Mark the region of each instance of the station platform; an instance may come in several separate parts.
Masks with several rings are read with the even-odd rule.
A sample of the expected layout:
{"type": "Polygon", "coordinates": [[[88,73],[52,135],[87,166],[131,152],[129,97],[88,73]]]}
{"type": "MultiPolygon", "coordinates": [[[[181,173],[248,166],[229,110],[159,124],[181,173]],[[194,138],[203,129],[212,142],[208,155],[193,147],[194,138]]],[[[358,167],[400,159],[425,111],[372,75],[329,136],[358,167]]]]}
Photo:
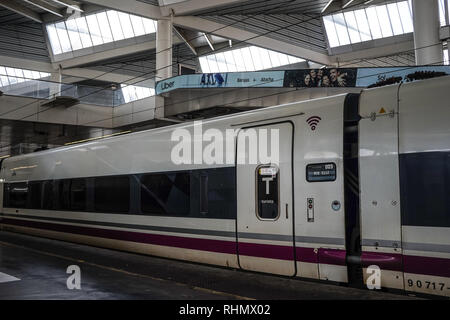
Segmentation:
{"type": "Polygon", "coordinates": [[[364,290],[317,282],[242,271],[135,254],[41,238],[4,231],[0,231],[0,300],[19,299],[60,299],[69,300],[76,299],[99,300],[130,299],[193,300],[337,300],[345,299],[358,300],[378,300],[419,299],[416,297],[377,291],[364,290]],[[81,273],[80,289],[69,290],[66,283],[70,274],[66,273],[67,268],[72,265],[79,266],[81,273]]]}

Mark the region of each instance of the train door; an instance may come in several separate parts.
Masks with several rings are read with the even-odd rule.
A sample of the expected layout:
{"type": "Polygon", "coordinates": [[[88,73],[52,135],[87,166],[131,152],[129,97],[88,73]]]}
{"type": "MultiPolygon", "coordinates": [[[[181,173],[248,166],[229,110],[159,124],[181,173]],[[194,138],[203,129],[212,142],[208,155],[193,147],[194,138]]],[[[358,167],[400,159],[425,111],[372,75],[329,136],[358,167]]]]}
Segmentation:
{"type": "Polygon", "coordinates": [[[239,264],[242,269],[290,276],[295,275],[294,243],[293,224],[294,219],[292,173],[293,175],[292,160],[293,134],[294,128],[292,122],[282,122],[261,126],[244,128],[239,131],[237,138],[236,164],[237,168],[237,235],[239,264]],[[261,155],[262,145],[269,145],[268,152],[278,152],[278,163],[264,159],[261,155]],[[256,147],[250,140],[258,136],[258,157],[255,157],[256,147]]]}
{"type": "Polygon", "coordinates": [[[359,161],[361,214],[361,238],[362,252],[361,256],[364,279],[367,283],[368,278],[374,279],[376,269],[381,270],[379,280],[382,287],[387,287],[399,289],[403,289],[401,220],[400,207],[398,137],[398,86],[389,86],[382,88],[364,91],[361,95],[360,102],[360,114],[362,118],[359,123],[360,128],[359,137],[360,160],[359,161]]]}

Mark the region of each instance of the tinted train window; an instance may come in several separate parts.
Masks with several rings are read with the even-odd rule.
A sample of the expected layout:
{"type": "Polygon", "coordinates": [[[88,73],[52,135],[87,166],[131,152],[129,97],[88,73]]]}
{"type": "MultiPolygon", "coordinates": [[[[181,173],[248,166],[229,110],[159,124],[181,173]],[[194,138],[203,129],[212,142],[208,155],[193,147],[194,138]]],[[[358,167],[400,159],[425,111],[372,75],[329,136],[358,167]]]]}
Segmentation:
{"type": "Polygon", "coordinates": [[[44,181],[42,184],[42,209],[53,209],[54,207],[54,192],[53,194],[54,188],[53,189],[54,182],[52,181],[44,181]]]}
{"type": "Polygon", "coordinates": [[[29,199],[30,197],[28,208],[35,209],[41,209],[42,183],[43,182],[39,182],[33,181],[29,183],[29,195],[30,193],[29,199]]]}
{"type": "Polygon", "coordinates": [[[8,184],[7,201],[7,206],[13,208],[26,208],[28,193],[28,184],[25,182],[21,183],[14,183],[8,184]]]}
{"type": "Polygon", "coordinates": [[[70,185],[71,181],[72,180],[69,179],[65,180],[59,180],[55,181],[54,186],[55,189],[56,187],[55,193],[57,194],[56,201],[56,209],[65,210],[70,210],[70,185]]]}
{"type": "Polygon", "coordinates": [[[141,209],[143,213],[158,215],[185,216],[188,216],[190,212],[190,175],[186,172],[180,173],[151,174],[142,176],[141,181],[141,209]]]}
{"type": "Polygon", "coordinates": [[[273,166],[264,165],[257,168],[256,172],[257,178],[257,212],[258,216],[262,219],[277,219],[279,211],[279,171],[277,167],[273,166]]]}
{"type": "Polygon", "coordinates": [[[95,178],[94,186],[94,204],[96,212],[125,213],[129,213],[130,201],[130,181],[128,176],[121,176],[119,177],[105,177],[95,178]]]}
{"type": "Polygon", "coordinates": [[[76,211],[82,211],[86,210],[86,180],[84,179],[72,179],[70,185],[70,209],[76,211]]]}
{"type": "Polygon", "coordinates": [[[219,169],[210,169],[205,173],[207,178],[203,177],[203,185],[200,189],[203,195],[200,196],[200,201],[204,203],[201,205],[201,209],[206,209],[206,217],[213,218],[232,219],[236,217],[235,186],[235,168],[221,168],[219,169]]]}
{"type": "Polygon", "coordinates": [[[402,225],[421,226],[444,227],[450,227],[450,152],[425,152],[423,153],[408,153],[399,155],[400,173],[400,188],[402,220],[402,225]]]}

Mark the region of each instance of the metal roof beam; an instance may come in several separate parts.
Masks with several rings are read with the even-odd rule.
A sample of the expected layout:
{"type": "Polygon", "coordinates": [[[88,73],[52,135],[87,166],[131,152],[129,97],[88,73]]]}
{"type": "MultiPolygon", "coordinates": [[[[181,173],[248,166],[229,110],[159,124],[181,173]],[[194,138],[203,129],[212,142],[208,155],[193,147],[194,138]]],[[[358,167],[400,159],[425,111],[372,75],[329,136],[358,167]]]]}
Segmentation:
{"type": "Polygon", "coordinates": [[[85,12],[81,9],[81,5],[77,2],[70,0],[50,0],[56,3],[60,4],[72,9],[81,12],[85,12]]]}
{"type": "Polygon", "coordinates": [[[232,39],[239,42],[243,42],[283,53],[323,64],[329,64],[331,61],[330,57],[326,54],[302,47],[271,38],[265,35],[261,35],[234,27],[215,22],[194,16],[175,16],[173,19],[173,24],[188,29],[197,30],[208,34],[212,34],[227,39],[232,39]]]}
{"type": "Polygon", "coordinates": [[[55,7],[41,0],[22,0],[25,2],[30,4],[34,6],[50,13],[59,17],[64,17],[64,16],[57,7],[55,7]]]}
{"type": "Polygon", "coordinates": [[[1,6],[7,9],[15,12],[23,16],[36,22],[42,23],[43,22],[39,14],[35,12],[27,7],[20,4],[13,0],[0,0],[0,6],[1,6]]]}
{"type": "Polygon", "coordinates": [[[173,28],[179,38],[183,40],[186,45],[191,51],[193,54],[197,56],[198,55],[197,51],[190,41],[187,39],[183,31],[180,29],[174,26],[173,27],[173,28]]]}
{"type": "Polygon", "coordinates": [[[155,6],[147,3],[133,0],[126,0],[128,1],[120,0],[85,0],[85,2],[101,6],[115,10],[124,12],[156,20],[163,17],[159,6],[155,6]]]}
{"type": "Polygon", "coordinates": [[[164,3],[167,1],[159,0],[159,2],[162,14],[166,16],[170,15],[172,12],[176,15],[184,15],[188,13],[193,13],[199,11],[216,7],[219,7],[232,4],[243,0],[207,0],[209,1],[201,0],[196,0],[180,1],[167,4],[164,3]]]}

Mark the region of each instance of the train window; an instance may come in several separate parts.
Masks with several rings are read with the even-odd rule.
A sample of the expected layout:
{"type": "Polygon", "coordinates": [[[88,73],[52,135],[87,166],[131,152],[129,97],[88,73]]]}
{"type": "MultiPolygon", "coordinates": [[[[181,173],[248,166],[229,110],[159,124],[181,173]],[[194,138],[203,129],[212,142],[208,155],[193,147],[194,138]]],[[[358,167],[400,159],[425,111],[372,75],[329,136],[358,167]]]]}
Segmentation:
{"type": "Polygon", "coordinates": [[[154,174],[148,174],[141,177],[141,209],[143,213],[155,215],[188,216],[190,212],[190,174],[187,172],[180,172],[176,173],[154,174]]]}
{"type": "Polygon", "coordinates": [[[53,189],[54,191],[53,185],[53,181],[44,181],[42,184],[42,209],[53,209],[54,207],[54,198],[53,189]]]}
{"type": "Polygon", "coordinates": [[[70,188],[70,209],[76,211],[82,211],[86,210],[86,179],[79,178],[77,179],[71,179],[70,188]]]}
{"type": "Polygon", "coordinates": [[[97,177],[94,181],[94,206],[96,212],[117,213],[128,213],[130,206],[130,180],[128,176],[117,176],[113,177],[97,177]]]}
{"type": "Polygon", "coordinates": [[[200,213],[204,215],[208,213],[208,175],[204,174],[200,175],[200,213]]]}
{"type": "Polygon", "coordinates": [[[208,170],[207,177],[207,218],[233,219],[236,218],[235,181],[235,169],[230,167],[231,168],[217,168],[208,170]]]}
{"type": "Polygon", "coordinates": [[[263,165],[258,167],[256,171],[257,181],[257,193],[257,214],[259,218],[264,219],[269,219],[274,220],[278,218],[279,212],[279,170],[276,166],[272,165],[263,165]]]}
{"type": "Polygon", "coordinates": [[[29,203],[28,208],[35,209],[41,209],[42,205],[41,201],[42,197],[42,182],[36,181],[31,181],[33,182],[29,182],[29,203]]]}
{"type": "Polygon", "coordinates": [[[70,178],[65,180],[59,180],[55,181],[54,188],[56,189],[55,192],[57,194],[56,201],[56,209],[65,210],[70,210],[70,186],[71,182],[70,178]]]}
{"type": "Polygon", "coordinates": [[[26,208],[28,193],[28,184],[25,182],[21,182],[19,183],[12,183],[8,185],[8,207],[15,208],[26,208]]]}

